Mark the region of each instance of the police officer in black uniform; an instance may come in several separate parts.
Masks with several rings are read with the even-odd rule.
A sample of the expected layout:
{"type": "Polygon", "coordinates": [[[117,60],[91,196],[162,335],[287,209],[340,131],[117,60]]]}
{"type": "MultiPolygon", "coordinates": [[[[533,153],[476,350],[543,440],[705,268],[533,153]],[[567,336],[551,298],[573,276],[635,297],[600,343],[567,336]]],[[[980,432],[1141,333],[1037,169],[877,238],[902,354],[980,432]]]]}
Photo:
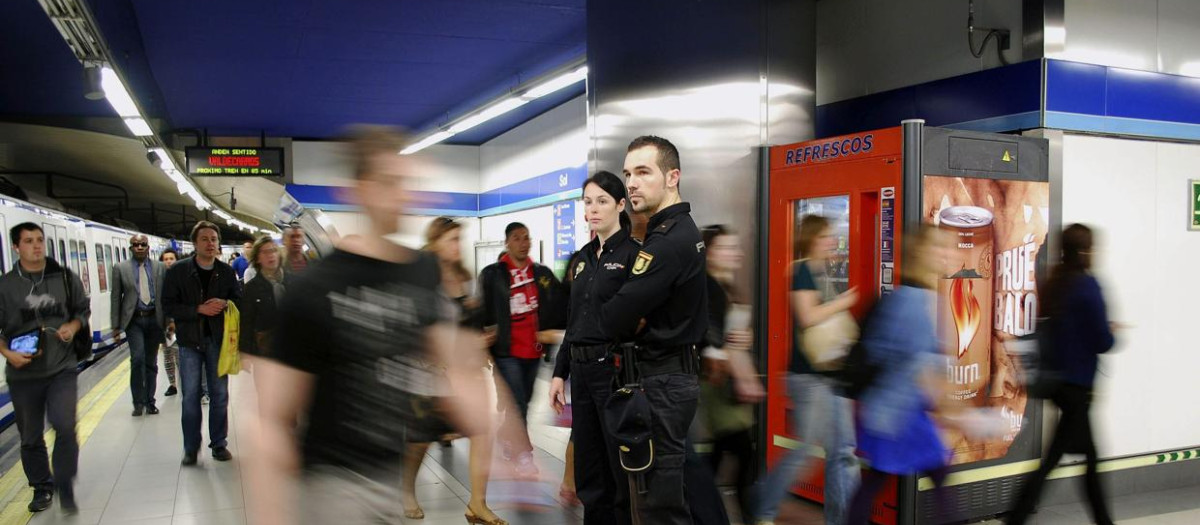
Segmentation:
{"type": "MultiPolygon", "coordinates": [[[[690,214],[690,205],[680,197],[680,163],[678,150],[667,139],[643,135],[630,143],[624,165],[629,199],[635,212],[650,215],[643,246],[635,258],[628,281],[599,311],[600,325],[611,341],[634,338],[633,359],[639,380],[652,409],[653,466],[645,475],[639,491],[634,491],[634,511],[644,523],[690,525],[692,520],[688,504],[685,500],[683,475],[688,430],[696,411],[699,391],[697,346],[704,340],[707,328],[707,295],[704,245],[700,232],[690,214]],[[644,318],[645,326],[639,332],[639,324],[644,318]]],[[[622,366],[626,367],[631,359],[627,355],[622,366]]],[[[633,370],[624,370],[623,377],[633,370]]]]}
{"type": "Polygon", "coordinates": [[[603,304],[614,296],[626,282],[641,247],[630,235],[629,219],[623,212],[626,206],[626,189],[620,178],[611,172],[601,171],[589,178],[583,185],[585,217],[596,236],[570,260],[565,281],[570,283],[569,321],[550,390],[551,405],[557,412],[563,409],[563,377],[569,375],[572,387],[572,431],[576,493],[584,505],[584,524],[632,524],[626,475],[619,465],[617,448],[610,438],[603,414],[604,407],[612,392],[615,373],[612,341],[598,325],[597,314],[603,304]]]}

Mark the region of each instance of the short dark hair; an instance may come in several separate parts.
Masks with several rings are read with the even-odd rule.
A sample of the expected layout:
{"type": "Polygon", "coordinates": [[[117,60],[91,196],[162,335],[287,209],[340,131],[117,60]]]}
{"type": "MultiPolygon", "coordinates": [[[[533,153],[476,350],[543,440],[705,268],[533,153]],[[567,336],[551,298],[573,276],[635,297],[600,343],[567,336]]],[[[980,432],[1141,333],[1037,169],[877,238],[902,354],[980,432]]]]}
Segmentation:
{"type": "Polygon", "coordinates": [[[179,253],[175,249],[167,248],[160,254],[159,259],[160,262],[164,260],[166,254],[170,253],[170,254],[174,255],[177,260],[180,259],[179,253]]]}
{"type": "Polygon", "coordinates": [[[410,141],[409,135],[399,128],[381,125],[356,124],[349,128],[343,139],[349,146],[356,180],[360,180],[374,170],[374,159],[377,155],[384,154],[397,155],[410,141]]]}
{"type": "Polygon", "coordinates": [[[197,221],[191,232],[190,237],[192,244],[196,243],[200,231],[204,229],[210,229],[216,232],[218,239],[220,239],[221,234],[218,226],[210,221],[197,221]]]}
{"type": "Polygon", "coordinates": [[[527,226],[522,223],[518,222],[512,222],[507,225],[505,229],[505,239],[507,240],[511,235],[515,231],[519,229],[524,229],[528,230],[527,226]]]}
{"type": "Polygon", "coordinates": [[[32,222],[24,222],[13,226],[10,230],[11,245],[15,246],[19,244],[21,233],[27,231],[36,231],[44,233],[42,227],[32,222]]]}
{"type": "Polygon", "coordinates": [[[630,143],[627,149],[627,153],[645,147],[654,147],[657,151],[657,163],[659,168],[664,174],[672,170],[676,170],[680,169],[680,157],[678,149],[668,140],[657,136],[649,135],[645,135],[636,138],[630,143]]]}

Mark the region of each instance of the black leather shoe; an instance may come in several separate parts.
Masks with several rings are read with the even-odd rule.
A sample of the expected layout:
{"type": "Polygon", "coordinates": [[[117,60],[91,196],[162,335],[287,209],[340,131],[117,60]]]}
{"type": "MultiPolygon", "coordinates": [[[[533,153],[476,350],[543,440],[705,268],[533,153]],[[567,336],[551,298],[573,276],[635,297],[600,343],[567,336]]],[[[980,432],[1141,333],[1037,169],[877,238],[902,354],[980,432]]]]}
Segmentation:
{"type": "Polygon", "coordinates": [[[164,396],[168,396],[167,397],[176,395],[178,392],[177,388],[175,386],[171,386],[165,391],[164,396]]]}
{"type": "Polygon", "coordinates": [[[60,505],[63,513],[67,515],[73,515],[78,513],[78,508],[74,496],[73,487],[69,485],[61,485],[57,487],[57,491],[60,505]]]}
{"type": "Polygon", "coordinates": [[[181,465],[186,466],[193,466],[197,464],[197,452],[185,452],[184,456],[181,462],[181,465]]]}
{"type": "Polygon", "coordinates": [[[28,510],[31,512],[39,512],[47,509],[51,505],[53,498],[53,492],[48,489],[35,489],[34,495],[28,506],[28,510]]]}
{"type": "Polygon", "coordinates": [[[133,411],[132,414],[133,417],[139,417],[143,415],[143,407],[139,406],[135,406],[133,411]]]}
{"type": "Polygon", "coordinates": [[[145,409],[145,413],[149,415],[155,415],[160,413],[159,409],[154,405],[148,405],[145,409]]]}
{"type": "Polygon", "coordinates": [[[226,447],[222,447],[218,448],[214,448],[212,452],[213,458],[218,461],[230,461],[233,457],[226,447]]]}

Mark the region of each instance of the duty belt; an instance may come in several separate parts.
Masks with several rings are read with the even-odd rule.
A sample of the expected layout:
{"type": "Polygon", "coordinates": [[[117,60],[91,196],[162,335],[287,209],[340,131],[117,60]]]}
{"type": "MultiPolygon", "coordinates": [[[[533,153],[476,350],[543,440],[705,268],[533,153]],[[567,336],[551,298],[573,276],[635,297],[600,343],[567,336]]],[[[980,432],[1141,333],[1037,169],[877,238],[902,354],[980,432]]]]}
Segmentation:
{"type": "Polygon", "coordinates": [[[626,344],[619,347],[624,356],[633,356],[633,367],[624,366],[631,360],[627,359],[621,365],[620,375],[624,384],[640,382],[641,378],[673,373],[692,374],[699,374],[699,357],[696,345],[652,347],[626,344]],[[651,360],[644,359],[645,352],[654,349],[656,354],[666,354],[659,358],[651,360]]]}

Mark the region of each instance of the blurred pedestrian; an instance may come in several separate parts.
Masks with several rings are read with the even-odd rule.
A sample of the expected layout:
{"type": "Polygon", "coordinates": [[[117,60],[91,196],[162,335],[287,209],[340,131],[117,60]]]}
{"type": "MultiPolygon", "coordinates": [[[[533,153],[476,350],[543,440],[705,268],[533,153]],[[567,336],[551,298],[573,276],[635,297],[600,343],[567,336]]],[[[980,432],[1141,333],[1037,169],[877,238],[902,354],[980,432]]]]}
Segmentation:
{"type": "MultiPolygon", "coordinates": [[[[442,292],[456,304],[458,324],[463,328],[478,334],[482,327],[479,297],[474,292],[474,283],[462,260],[462,224],[449,217],[438,217],[431,222],[426,231],[424,251],[434,255],[439,262],[442,292]]],[[[422,411],[437,419],[436,423],[421,431],[409,431],[404,467],[401,497],[405,518],[422,519],[425,513],[417,500],[415,486],[418,473],[430,443],[454,432],[451,424],[438,407],[445,402],[433,396],[414,396],[414,403],[423,404],[422,411]]],[[[479,432],[470,436],[469,469],[470,499],[467,505],[468,513],[485,523],[502,525],[506,523],[489,508],[486,498],[495,434],[489,417],[488,423],[479,425],[479,432]]],[[[490,368],[479,368],[478,381],[493,381],[490,368]]],[[[432,364],[439,369],[442,365],[432,364]]]]}
{"type": "Polygon", "coordinates": [[[745,521],[754,515],[751,493],[756,477],[753,430],[755,417],[753,404],[761,400],[765,394],[753,363],[752,350],[753,339],[748,306],[737,302],[740,298],[734,286],[735,273],[740,269],[744,257],[736,234],[725,225],[710,225],[701,230],[707,250],[708,296],[708,332],[702,369],[704,376],[701,386],[700,408],[713,441],[713,449],[709,457],[712,474],[719,474],[726,451],[736,459],[737,465],[735,486],[740,513],[745,521]]]}
{"type": "Polygon", "coordinates": [[[816,461],[818,447],[823,447],[825,454],[824,516],[827,525],[841,525],[846,518],[847,506],[860,478],[851,401],[837,394],[834,380],[821,372],[836,364],[819,361],[814,349],[804,347],[804,332],[848,311],[857,301],[858,293],[853,289],[837,294],[826,272],[827,263],[837,243],[828,220],[818,215],[807,215],[801,220],[796,243],[801,259],[792,265],[790,304],[794,322],[794,337],[787,378],[788,391],[795,414],[793,434],[802,444],[799,448],[789,451],[771,470],[760,488],[755,517],[761,523],[772,523],[784,498],[795,482],[797,476],[816,461]]]}
{"type": "MultiPolygon", "coordinates": [[[[368,219],[368,231],[356,239],[344,239],[329,257],[312,266],[287,287],[272,353],[277,359],[258,363],[262,418],[251,483],[251,522],[262,524],[400,522],[402,512],[399,485],[408,429],[424,430],[427,423],[413,412],[412,396],[444,391],[439,408],[455,426],[473,434],[492,412],[477,373],[485,362],[479,339],[456,328],[454,308],[439,290],[442,283],[438,261],[431,255],[389,241],[405,211],[407,176],[420,168],[415,159],[397,154],[409,141],[392,129],[376,126],[357,127],[349,142],[355,164],[355,183],[348,191],[368,219]],[[300,497],[289,498],[293,473],[301,473],[300,497]],[[445,366],[443,374],[435,377],[424,364],[431,361],[445,366]],[[307,422],[298,437],[292,424],[299,418],[307,422]]],[[[465,516],[470,523],[495,523],[485,521],[468,509],[465,516]]]]}
{"type": "Polygon", "coordinates": [[[937,282],[950,248],[950,240],[945,232],[927,226],[905,237],[902,285],[894,292],[882,298],[871,315],[871,321],[862,337],[868,363],[880,372],[859,397],[858,449],[870,464],[850,507],[847,525],[865,525],[870,521],[872,502],[889,477],[920,474],[930,477],[939,488],[936,498],[940,508],[945,509],[944,492],[940,489],[947,475],[949,452],[941,440],[935,420],[937,410],[953,409],[956,405],[946,402],[945,370],[948,362],[941,350],[932,313],[935,309],[937,282]]]}
{"type": "Polygon", "coordinates": [[[1063,231],[1061,260],[1054,269],[1040,297],[1048,320],[1038,329],[1048,331],[1049,349],[1042,354],[1050,358],[1046,368],[1055,372],[1058,380],[1049,397],[1061,412],[1049,449],[1038,470],[1029,477],[1007,523],[1021,525],[1035,509],[1046,477],[1058,464],[1063,455],[1069,453],[1084,453],[1086,469],[1082,479],[1093,521],[1102,525],[1113,524],[1098,472],[1098,458],[1090,418],[1094,381],[1100,355],[1110,350],[1115,342],[1100,285],[1090,272],[1094,254],[1094,234],[1088,226],[1073,223],[1063,231]]]}
{"type": "Polygon", "coordinates": [[[242,354],[243,367],[251,370],[259,357],[271,357],[273,336],[279,323],[282,298],[291,275],[284,271],[280,250],[270,237],[264,236],[254,241],[246,252],[250,267],[255,270],[255,274],[245,284],[242,298],[238,302],[240,314],[239,350],[242,354]]]}

